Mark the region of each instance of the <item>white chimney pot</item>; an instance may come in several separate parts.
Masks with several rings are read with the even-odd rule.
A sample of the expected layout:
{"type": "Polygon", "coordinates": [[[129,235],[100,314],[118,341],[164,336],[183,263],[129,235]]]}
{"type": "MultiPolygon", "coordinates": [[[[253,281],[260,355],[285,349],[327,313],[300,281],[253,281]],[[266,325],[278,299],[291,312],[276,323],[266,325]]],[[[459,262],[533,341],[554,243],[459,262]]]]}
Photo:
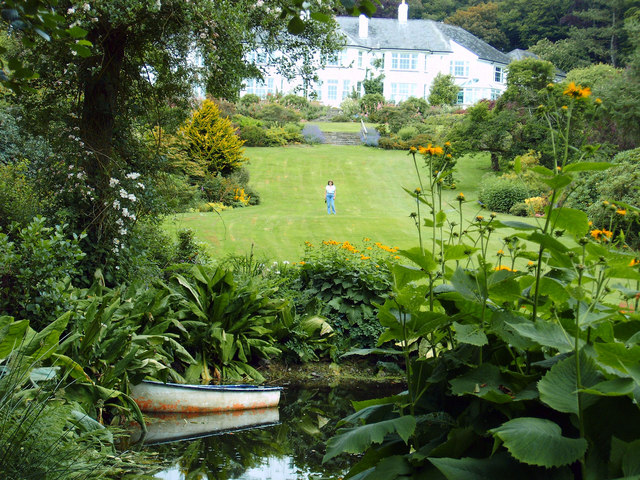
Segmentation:
{"type": "Polygon", "coordinates": [[[363,14],[362,13],[359,17],[359,37],[362,38],[367,38],[368,36],[368,26],[369,20],[367,16],[363,14]]]}
{"type": "Polygon", "coordinates": [[[401,4],[399,5],[398,10],[398,20],[400,24],[406,24],[408,20],[408,6],[405,2],[404,0],[403,0],[401,4]]]}

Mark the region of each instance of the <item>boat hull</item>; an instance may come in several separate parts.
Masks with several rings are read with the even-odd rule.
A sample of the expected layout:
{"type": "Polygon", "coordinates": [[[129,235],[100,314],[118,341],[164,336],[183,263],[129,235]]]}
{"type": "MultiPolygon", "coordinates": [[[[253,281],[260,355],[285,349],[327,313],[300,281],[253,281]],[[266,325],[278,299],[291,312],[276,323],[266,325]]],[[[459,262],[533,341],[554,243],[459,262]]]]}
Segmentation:
{"type": "Polygon", "coordinates": [[[282,387],[267,387],[248,385],[187,385],[144,381],[131,387],[131,396],[138,405],[142,411],[151,412],[182,413],[193,413],[216,412],[274,407],[278,405],[282,387]]]}

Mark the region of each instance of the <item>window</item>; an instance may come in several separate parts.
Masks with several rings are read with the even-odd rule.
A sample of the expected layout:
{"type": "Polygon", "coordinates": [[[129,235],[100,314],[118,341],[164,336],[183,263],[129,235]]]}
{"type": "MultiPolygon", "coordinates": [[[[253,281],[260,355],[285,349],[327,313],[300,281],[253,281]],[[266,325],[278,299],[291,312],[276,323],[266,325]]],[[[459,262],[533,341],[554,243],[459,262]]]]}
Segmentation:
{"type": "Polygon", "coordinates": [[[267,78],[266,83],[255,79],[250,79],[246,80],[246,94],[254,94],[263,97],[267,96],[269,94],[275,94],[274,79],[272,78],[267,78]]]}
{"type": "Polygon", "coordinates": [[[247,59],[249,63],[260,64],[267,64],[267,56],[265,52],[260,50],[256,51],[252,51],[247,54],[247,59]]]}
{"type": "Polygon", "coordinates": [[[363,62],[364,52],[360,51],[358,53],[357,66],[358,68],[362,68],[363,66],[363,62]]]}
{"type": "Polygon", "coordinates": [[[344,63],[346,56],[346,52],[343,50],[335,54],[335,56],[330,56],[326,57],[326,65],[329,66],[342,66],[344,63]]]}
{"type": "Polygon", "coordinates": [[[391,68],[395,70],[417,70],[418,54],[400,53],[392,53],[392,63],[391,68]]]}
{"type": "Polygon", "coordinates": [[[503,83],[504,81],[504,69],[501,67],[495,66],[494,69],[494,81],[496,82],[503,83]]]}
{"type": "Polygon", "coordinates": [[[407,83],[391,83],[391,92],[390,99],[396,103],[398,103],[407,99],[411,96],[415,96],[416,85],[407,83]]]}
{"type": "Polygon", "coordinates": [[[460,60],[452,60],[450,63],[450,74],[456,77],[469,77],[469,62],[460,60]]]}
{"type": "Polygon", "coordinates": [[[343,101],[345,99],[350,95],[351,91],[351,84],[350,80],[344,80],[343,83],[342,97],[343,101]]]}
{"type": "Polygon", "coordinates": [[[500,96],[500,90],[496,89],[491,89],[490,99],[493,100],[497,100],[500,96]]]}
{"type": "Polygon", "coordinates": [[[338,80],[328,80],[327,83],[327,100],[337,100],[338,98],[338,80]]]}
{"type": "Polygon", "coordinates": [[[459,104],[463,104],[464,102],[464,89],[463,91],[462,89],[458,91],[456,103],[459,104]]]}
{"type": "Polygon", "coordinates": [[[359,96],[363,95],[363,85],[361,81],[358,81],[357,84],[356,91],[358,95],[359,96]]]}

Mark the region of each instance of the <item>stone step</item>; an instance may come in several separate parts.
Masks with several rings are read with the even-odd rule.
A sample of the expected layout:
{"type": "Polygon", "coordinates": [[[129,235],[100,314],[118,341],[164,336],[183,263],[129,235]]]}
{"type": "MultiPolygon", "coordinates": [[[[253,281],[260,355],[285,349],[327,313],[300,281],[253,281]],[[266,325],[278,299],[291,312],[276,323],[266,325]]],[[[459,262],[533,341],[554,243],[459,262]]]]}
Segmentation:
{"type": "Polygon", "coordinates": [[[340,145],[361,145],[362,143],[360,136],[361,135],[357,133],[339,132],[323,132],[324,139],[323,143],[327,144],[340,145]]]}

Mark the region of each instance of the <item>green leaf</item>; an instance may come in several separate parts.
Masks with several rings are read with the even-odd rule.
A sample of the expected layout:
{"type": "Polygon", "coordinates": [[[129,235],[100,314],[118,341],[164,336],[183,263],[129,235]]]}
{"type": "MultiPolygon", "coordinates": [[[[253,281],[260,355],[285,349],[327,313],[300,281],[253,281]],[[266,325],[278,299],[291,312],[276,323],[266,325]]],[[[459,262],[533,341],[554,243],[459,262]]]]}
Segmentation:
{"type": "Polygon", "coordinates": [[[582,211],[564,207],[554,209],[551,214],[551,221],[554,228],[565,230],[576,237],[583,237],[589,232],[588,218],[586,213],[582,211]]]}
{"type": "Polygon", "coordinates": [[[309,15],[312,19],[320,22],[327,23],[331,20],[331,16],[328,15],[321,12],[313,12],[309,15]]]}
{"type": "Polygon", "coordinates": [[[547,185],[554,190],[559,190],[565,187],[570,184],[573,180],[572,176],[566,175],[557,175],[551,178],[541,178],[541,181],[547,185]]]}
{"type": "Polygon", "coordinates": [[[520,221],[506,221],[502,220],[498,221],[496,220],[493,224],[499,227],[505,227],[512,228],[518,230],[537,230],[540,228],[536,225],[534,225],[520,221]]]}
{"type": "MultiPolygon", "coordinates": [[[[578,414],[578,383],[575,354],[554,365],[537,383],[541,401],[560,412],[578,414]]],[[[580,359],[581,382],[583,387],[592,387],[602,380],[601,375],[596,368],[593,360],[581,352],[580,359]]],[[[582,404],[584,409],[596,401],[596,397],[582,395],[582,404]]]]}
{"type": "Polygon", "coordinates": [[[522,171],[522,163],[521,158],[519,155],[515,157],[514,162],[514,172],[519,176],[522,171]]]}
{"type": "Polygon", "coordinates": [[[438,227],[443,225],[447,217],[446,218],[446,213],[442,210],[441,210],[437,212],[436,217],[436,226],[438,226],[438,227]]]}
{"type": "Polygon", "coordinates": [[[555,173],[551,170],[545,167],[538,165],[531,167],[532,171],[536,173],[544,176],[548,176],[550,177],[555,176],[555,173]]]}
{"type": "MultiPolygon", "coordinates": [[[[528,240],[538,244],[548,249],[563,253],[567,252],[568,248],[557,240],[549,235],[538,232],[534,232],[530,234],[523,237],[528,240]]],[[[518,234],[519,237],[521,234],[518,234]]]]}
{"type": "Polygon", "coordinates": [[[88,33],[88,31],[76,25],[76,26],[70,28],[66,30],[65,30],[68,35],[73,38],[78,39],[86,37],[88,33]]]}
{"type": "Polygon", "coordinates": [[[632,378],[615,378],[615,379],[604,381],[596,384],[589,388],[583,388],[581,391],[589,394],[601,396],[625,396],[631,394],[636,387],[636,385],[632,378]]]}
{"type": "Polygon", "coordinates": [[[444,257],[445,261],[465,259],[474,253],[478,250],[478,248],[465,245],[453,245],[451,246],[445,246],[444,257]]]}
{"type": "Polygon", "coordinates": [[[413,433],[416,426],[416,419],[412,416],[404,416],[367,425],[358,426],[354,428],[340,430],[338,434],[331,438],[327,443],[327,451],[323,459],[323,463],[342,453],[362,453],[374,443],[382,443],[386,435],[395,432],[406,442],[413,433]]]}
{"type": "Polygon", "coordinates": [[[518,322],[505,321],[505,325],[522,336],[542,346],[551,347],[556,349],[561,353],[573,351],[574,345],[572,339],[560,324],[553,323],[540,319],[536,322],[529,321],[525,322],[516,321],[518,322]]]}
{"type": "Polygon", "coordinates": [[[563,166],[563,172],[588,171],[601,171],[610,168],[613,164],[606,162],[579,162],[563,166]]]}
{"type": "Polygon", "coordinates": [[[305,25],[304,21],[297,16],[293,16],[290,20],[287,27],[288,32],[295,35],[302,33],[305,29],[305,25]]]}
{"type": "Polygon", "coordinates": [[[460,396],[465,395],[473,395],[494,403],[501,404],[517,401],[537,398],[537,392],[532,388],[526,388],[520,391],[511,391],[516,388],[508,379],[504,377],[497,366],[489,363],[484,363],[479,367],[469,371],[463,375],[450,381],[451,389],[452,394],[460,396]]]}
{"type": "Polygon", "coordinates": [[[401,250],[397,253],[412,261],[426,272],[430,272],[435,270],[438,268],[438,264],[433,260],[431,252],[425,250],[423,254],[422,250],[418,246],[409,250],[401,250]]]}
{"type": "Polygon", "coordinates": [[[558,467],[571,464],[583,456],[587,448],[587,441],[583,438],[568,438],[563,436],[560,427],[555,423],[549,420],[529,417],[520,417],[506,422],[497,428],[488,431],[501,440],[513,457],[522,462],[547,468],[558,467]]]}
{"type": "Polygon", "coordinates": [[[453,321],[453,328],[456,333],[455,337],[458,342],[479,346],[483,346],[488,344],[488,339],[486,335],[479,325],[463,325],[453,321]]]}
{"type": "Polygon", "coordinates": [[[11,321],[0,328],[0,360],[5,359],[13,350],[17,350],[20,346],[26,334],[29,324],[28,320],[13,321],[12,317],[2,317],[5,319],[10,319],[11,321]]]}

